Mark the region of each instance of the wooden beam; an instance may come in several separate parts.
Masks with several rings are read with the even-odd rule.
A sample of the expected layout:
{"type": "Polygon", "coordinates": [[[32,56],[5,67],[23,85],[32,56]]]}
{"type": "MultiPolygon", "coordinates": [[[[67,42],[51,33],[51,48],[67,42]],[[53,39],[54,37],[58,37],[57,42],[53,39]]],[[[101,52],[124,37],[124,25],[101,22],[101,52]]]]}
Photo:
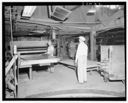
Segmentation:
{"type": "Polygon", "coordinates": [[[18,55],[15,55],[12,59],[9,64],[5,69],[5,75],[7,75],[7,74],[13,65],[16,61],[18,57],[18,55]]]}
{"type": "Polygon", "coordinates": [[[80,6],[76,6],[70,9],[72,11],[73,11],[80,7],[81,5],[80,6]]]}

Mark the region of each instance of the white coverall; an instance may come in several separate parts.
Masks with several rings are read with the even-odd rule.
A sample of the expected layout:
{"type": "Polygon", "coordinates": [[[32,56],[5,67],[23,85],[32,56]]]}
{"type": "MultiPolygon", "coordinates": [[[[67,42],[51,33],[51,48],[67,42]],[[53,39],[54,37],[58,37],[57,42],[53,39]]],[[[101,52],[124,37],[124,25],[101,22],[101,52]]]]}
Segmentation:
{"type": "MultiPolygon", "coordinates": [[[[55,56],[54,55],[54,46],[52,45],[50,45],[47,50],[47,53],[49,57],[55,56]]],[[[49,67],[49,71],[52,72],[54,72],[54,66],[51,62],[51,66],[49,67]]]]}
{"type": "Polygon", "coordinates": [[[88,49],[87,45],[83,42],[80,42],[77,49],[76,55],[76,59],[75,60],[77,63],[77,71],[78,79],[79,83],[84,83],[82,82],[87,81],[87,59],[88,49]]]}
{"type": "Polygon", "coordinates": [[[50,56],[54,56],[54,46],[52,45],[50,45],[47,50],[47,54],[50,56]]]}

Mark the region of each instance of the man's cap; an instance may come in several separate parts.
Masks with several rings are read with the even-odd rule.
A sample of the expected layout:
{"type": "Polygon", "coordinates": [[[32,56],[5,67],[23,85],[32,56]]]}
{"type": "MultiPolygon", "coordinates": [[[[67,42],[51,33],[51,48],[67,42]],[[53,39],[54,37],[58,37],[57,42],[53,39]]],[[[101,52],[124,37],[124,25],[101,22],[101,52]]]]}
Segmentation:
{"type": "Polygon", "coordinates": [[[80,39],[83,41],[87,40],[84,38],[86,37],[80,36],[79,36],[79,40],[80,39]]]}

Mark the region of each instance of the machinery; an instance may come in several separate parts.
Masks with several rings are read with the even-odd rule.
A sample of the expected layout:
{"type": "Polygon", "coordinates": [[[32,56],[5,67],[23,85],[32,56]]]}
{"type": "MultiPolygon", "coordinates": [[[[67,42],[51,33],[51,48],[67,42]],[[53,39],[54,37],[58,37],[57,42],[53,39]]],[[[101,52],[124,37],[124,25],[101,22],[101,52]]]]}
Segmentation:
{"type": "Polygon", "coordinates": [[[124,83],[125,79],[125,55],[124,57],[125,52],[124,45],[101,45],[101,66],[100,71],[104,78],[104,81],[107,82],[109,80],[122,80],[124,83]]]}

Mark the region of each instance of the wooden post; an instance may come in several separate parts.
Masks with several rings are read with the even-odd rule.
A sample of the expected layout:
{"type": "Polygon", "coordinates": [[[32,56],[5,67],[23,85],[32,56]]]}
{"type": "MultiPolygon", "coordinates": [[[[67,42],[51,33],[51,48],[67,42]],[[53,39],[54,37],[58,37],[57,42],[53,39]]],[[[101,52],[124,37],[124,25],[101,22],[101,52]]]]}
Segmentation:
{"type": "Polygon", "coordinates": [[[19,94],[18,89],[18,85],[19,73],[19,68],[17,64],[16,75],[17,80],[16,93],[17,95],[16,96],[18,99],[18,92],[19,94]]]}
{"type": "Polygon", "coordinates": [[[67,38],[63,37],[63,57],[66,58],[67,57],[66,52],[66,39],[67,38]]]}
{"type": "Polygon", "coordinates": [[[97,32],[93,31],[90,33],[90,59],[92,60],[96,60],[96,41],[95,37],[96,33],[97,32]]]}
{"type": "Polygon", "coordinates": [[[32,78],[32,67],[29,67],[29,77],[31,81],[32,78]]]}
{"type": "Polygon", "coordinates": [[[64,37],[62,35],[61,42],[61,57],[64,58],[64,52],[65,54],[64,47],[64,37]]]}
{"type": "Polygon", "coordinates": [[[11,36],[11,41],[13,41],[13,37],[12,30],[12,16],[11,5],[10,8],[10,24],[11,36]]]}
{"type": "MultiPolygon", "coordinates": [[[[19,71],[18,60],[19,60],[18,57],[15,63],[16,64],[15,69],[15,74],[16,86],[16,98],[18,98],[18,81],[19,71]]],[[[18,53],[17,54],[18,56],[18,53]]]]}
{"type": "Polygon", "coordinates": [[[55,69],[54,66],[55,65],[51,63],[50,68],[50,72],[53,73],[55,69]]]}
{"type": "Polygon", "coordinates": [[[17,63],[17,59],[16,62],[14,64],[14,74],[15,86],[15,96],[17,99],[18,95],[18,79],[17,74],[18,76],[17,71],[18,68],[17,63]]]}
{"type": "Polygon", "coordinates": [[[57,42],[57,56],[61,57],[60,56],[60,47],[61,49],[60,44],[60,35],[58,35],[57,42]]]}
{"type": "Polygon", "coordinates": [[[10,26],[11,39],[11,46],[10,44],[11,51],[11,55],[13,55],[13,46],[12,48],[13,44],[12,46],[13,42],[13,35],[12,30],[13,32],[12,27],[12,10],[11,9],[12,9],[10,5],[10,26]]]}
{"type": "Polygon", "coordinates": [[[12,92],[14,92],[14,96],[16,99],[16,70],[15,72],[16,68],[16,61],[13,65],[13,69],[14,79],[14,84],[15,90],[12,92]]]}

